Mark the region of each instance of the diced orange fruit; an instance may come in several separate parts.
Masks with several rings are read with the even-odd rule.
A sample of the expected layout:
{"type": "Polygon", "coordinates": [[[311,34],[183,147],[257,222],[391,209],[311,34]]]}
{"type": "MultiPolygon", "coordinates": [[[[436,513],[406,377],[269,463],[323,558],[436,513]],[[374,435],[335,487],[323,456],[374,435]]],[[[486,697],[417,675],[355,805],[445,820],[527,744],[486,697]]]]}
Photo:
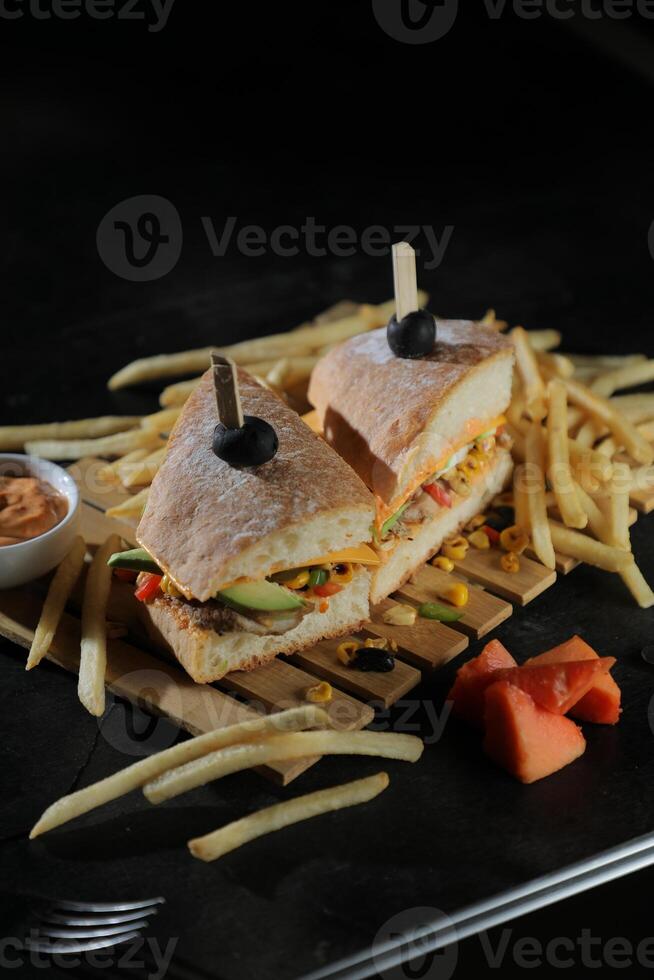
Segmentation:
{"type": "MultiPolygon", "coordinates": [[[[590,690],[574,705],[571,714],[579,720],[601,724],[614,724],[618,722],[621,710],[621,690],[609,673],[597,673],[590,690]]],[[[527,661],[526,665],[537,665],[599,659],[597,653],[580,637],[576,635],[563,644],[527,661]]]]}
{"type": "Polygon", "coordinates": [[[550,775],[567,765],[583,754],[586,744],[582,731],[568,718],[550,712],[536,704],[529,694],[506,681],[498,681],[488,686],[485,692],[485,726],[484,749],[491,759],[524,783],[530,783],[550,775]]]}
{"type": "Polygon", "coordinates": [[[517,668],[517,663],[499,640],[492,640],[485,646],[480,655],[463,665],[457,672],[455,682],[446,699],[453,702],[453,715],[479,728],[483,727],[484,701],[484,692],[487,686],[493,682],[495,672],[503,668],[517,668]]]}
{"type": "Polygon", "coordinates": [[[529,694],[537,704],[550,711],[561,715],[565,714],[586,695],[593,685],[598,675],[608,672],[615,662],[615,658],[607,657],[594,660],[571,661],[548,664],[533,664],[515,668],[503,669],[497,672],[497,680],[505,680],[529,694]]]}

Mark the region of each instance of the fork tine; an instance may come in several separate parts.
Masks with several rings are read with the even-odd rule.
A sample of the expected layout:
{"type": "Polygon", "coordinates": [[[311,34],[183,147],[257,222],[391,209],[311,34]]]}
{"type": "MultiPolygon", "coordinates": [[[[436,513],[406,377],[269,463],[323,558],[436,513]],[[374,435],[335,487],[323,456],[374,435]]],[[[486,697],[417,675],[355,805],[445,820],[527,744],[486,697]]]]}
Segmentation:
{"type": "Polygon", "coordinates": [[[149,915],[155,915],[159,912],[157,905],[129,911],[112,915],[106,915],[88,916],[56,913],[48,910],[36,913],[41,922],[69,926],[96,926],[120,924],[126,924],[149,915]]]}
{"type": "Polygon", "coordinates": [[[108,912],[108,913],[142,909],[149,906],[165,904],[165,898],[161,897],[156,897],[147,900],[128,902],[110,902],[106,903],[98,902],[80,902],[65,900],[56,900],[51,903],[50,907],[54,910],[88,912],[86,913],[101,912],[108,912]]]}
{"type": "MultiPolygon", "coordinates": [[[[124,925],[117,925],[115,926],[105,926],[93,929],[78,926],[71,928],[67,928],[59,926],[52,927],[48,926],[38,931],[36,938],[42,936],[46,939],[52,938],[67,939],[87,938],[87,939],[107,937],[123,934],[126,930],[124,925]]],[[[144,919],[129,923],[128,929],[133,930],[141,930],[149,924],[149,920],[144,919]]]]}
{"type": "Polygon", "coordinates": [[[80,953],[93,950],[113,947],[141,937],[138,932],[130,931],[117,936],[81,941],[50,941],[39,938],[32,939],[26,938],[23,944],[24,948],[37,952],[48,954],[80,953]]]}

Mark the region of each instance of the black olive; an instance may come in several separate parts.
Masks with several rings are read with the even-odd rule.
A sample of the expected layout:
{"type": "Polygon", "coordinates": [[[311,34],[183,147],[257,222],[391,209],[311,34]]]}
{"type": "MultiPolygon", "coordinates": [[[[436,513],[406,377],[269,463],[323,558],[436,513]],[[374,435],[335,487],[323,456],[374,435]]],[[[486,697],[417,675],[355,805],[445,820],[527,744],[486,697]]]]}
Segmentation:
{"type": "Polygon", "coordinates": [[[213,438],[213,452],[222,460],[235,467],[257,466],[270,461],[278,450],[278,437],[273,427],[263,419],[246,415],[243,426],[239,428],[226,428],[222,422],[215,426],[213,438]]]}
{"type": "Polygon", "coordinates": [[[423,357],[432,352],[436,337],[436,325],[434,316],[425,309],[420,309],[407,314],[400,322],[394,314],[387,326],[387,339],[390,348],[395,355],[401,358],[413,359],[423,357]]]}
{"type": "Polygon", "coordinates": [[[500,506],[487,513],[485,523],[487,525],[493,529],[500,532],[506,528],[512,526],[515,521],[515,517],[514,508],[507,506],[500,506]]]}
{"type": "Polygon", "coordinates": [[[381,649],[369,647],[363,647],[356,650],[352,666],[359,670],[366,672],[389,672],[393,670],[395,666],[395,659],[388,651],[381,649]]]}

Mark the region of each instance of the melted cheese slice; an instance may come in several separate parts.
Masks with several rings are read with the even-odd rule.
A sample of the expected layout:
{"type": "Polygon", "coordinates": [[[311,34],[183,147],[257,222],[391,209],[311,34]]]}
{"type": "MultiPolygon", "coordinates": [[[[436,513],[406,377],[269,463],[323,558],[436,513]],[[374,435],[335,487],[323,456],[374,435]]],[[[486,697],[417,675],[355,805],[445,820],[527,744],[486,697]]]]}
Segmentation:
{"type": "MultiPolygon", "coordinates": [[[[287,566],[282,563],[276,565],[270,570],[269,575],[298,568],[328,564],[350,563],[354,564],[377,565],[381,564],[381,558],[373,548],[366,544],[344,549],[313,558],[298,566],[287,566]]],[[[255,580],[242,577],[229,583],[221,585],[219,591],[255,580]]]]}
{"type": "Polygon", "coordinates": [[[401,497],[396,498],[387,505],[380,497],[376,496],[377,510],[376,527],[380,529],[388,518],[394,514],[432,474],[436,473],[443,468],[449,459],[462,448],[486,432],[494,431],[506,422],[505,416],[501,415],[493,419],[485,421],[475,419],[469,419],[466,424],[465,433],[459,441],[451,444],[447,451],[438,460],[429,460],[412,482],[401,497]]]}

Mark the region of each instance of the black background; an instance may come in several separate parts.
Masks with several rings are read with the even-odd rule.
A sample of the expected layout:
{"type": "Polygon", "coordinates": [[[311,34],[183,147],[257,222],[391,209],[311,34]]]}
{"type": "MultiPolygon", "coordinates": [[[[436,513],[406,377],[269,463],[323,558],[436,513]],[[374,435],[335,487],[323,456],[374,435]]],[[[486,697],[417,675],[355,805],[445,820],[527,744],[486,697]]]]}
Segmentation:
{"type": "MultiPolygon", "coordinates": [[[[327,227],[412,224],[455,227],[442,266],[419,277],[439,315],[476,316],[492,305],[511,323],[562,329],[569,350],[654,353],[651,330],[654,289],[648,232],[653,219],[650,21],[524,20],[509,13],[491,20],[480,4],[462,9],[449,35],[425,47],[400,44],[381,32],[368,3],[214,4],[177,0],[167,25],[156,34],[142,21],[38,20],[32,15],[0,23],[2,344],[0,397],[3,423],[153,409],[154,389],[107,393],[107,375],[137,355],[223,342],[291,327],[341,298],[380,302],[392,293],[388,257],[244,256],[232,245],[222,259],[212,256],[199,218],[259,225],[269,232],[281,224],[300,225],[308,215],[327,227]],[[154,282],[136,283],[117,278],[99,259],[94,236],[102,216],[119,201],[140,194],[161,194],[179,209],[184,232],[183,254],[173,272],[154,282]]],[[[120,762],[94,740],[96,724],[79,716],[70,680],[45,667],[46,682],[27,682],[19,668],[22,656],[5,645],[6,685],[3,689],[7,815],[2,856],[13,880],[51,891],[72,890],[67,878],[80,872],[73,832],[50,852],[17,843],[39,809],[84,769],[83,781],[112,771],[120,762]],[[25,770],[40,783],[37,806],[25,770]]],[[[580,626],[573,602],[585,603],[584,625],[615,654],[623,644],[635,691],[649,680],[636,661],[639,646],[648,638],[652,616],[636,612],[607,578],[582,570],[510,626],[523,638],[537,617],[539,650],[580,626]]],[[[577,936],[585,926],[604,938],[625,934],[635,943],[652,932],[647,889],[654,875],[642,874],[515,922],[516,935],[577,936]]],[[[84,886],[96,894],[112,876],[111,833],[119,834],[122,859],[132,830],[135,854],[148,838],[148,885],[168,860],[185,876],[184,822],[200,822],[195,810],[132,826],[127,805],[114,808],[102,846],[87,828],[82,847],[91,848],[84,886]]],[[[284,951],[288,975],[311,962],[298,932],[267,934],[270,960],[261,953],[257,975],[272,976],[284,951]]],[[[245,852],[231,866],[232,888],[246,892],[254,871],[245,852]]],[[[462,944],[460,962],[479,973],[489,972],[476,939],[462,944]]],[[[203,894],[190,885],[173,921],[188,923],[203,894]]],[[[418,861],[404,870],[423,897],[430,892],[418,861]]],[[[621,813],[614,800],[607,821],[616,833],[620,818],[636,833],[632,814],[621,813]]],[[[252,930],[266,927],[265,913],[240,897],[238,907],[252,912],[252,930]]],[[[651,559],[643,520],[636,539],[640,559],[651,559]]],[[[227,977],[253,975],[251,962],[241,972],[231,957],[224,968],[227,977]]],[[[479,836],[493,833],[493,819],[479,814],[479,836]]],[[[344,940],[328,950],[330,959],[352,947],[344,940]]],[[[309,849],[319,838],[308,832],[298,840],[309,849]]],[[[462,879],[473,878],[472,870],[461,853],[462,879]]],[[[271,893],[280,866],[266,872],[271,893]]],[[[343,919],[356,914],[343,896],[343,919]]],[[[333,774],[355,771],[334,761],[333,774]]],[[[191,942],[185,955],[203,961],[191,942]]],[[[209,911],[203,907],[201,921],[211,928],[209,911]]],[[[607,787],[594,787],[598,804],[607,787]]],[[[404,879],[397,895],[411,893],[404,879]]]]}

